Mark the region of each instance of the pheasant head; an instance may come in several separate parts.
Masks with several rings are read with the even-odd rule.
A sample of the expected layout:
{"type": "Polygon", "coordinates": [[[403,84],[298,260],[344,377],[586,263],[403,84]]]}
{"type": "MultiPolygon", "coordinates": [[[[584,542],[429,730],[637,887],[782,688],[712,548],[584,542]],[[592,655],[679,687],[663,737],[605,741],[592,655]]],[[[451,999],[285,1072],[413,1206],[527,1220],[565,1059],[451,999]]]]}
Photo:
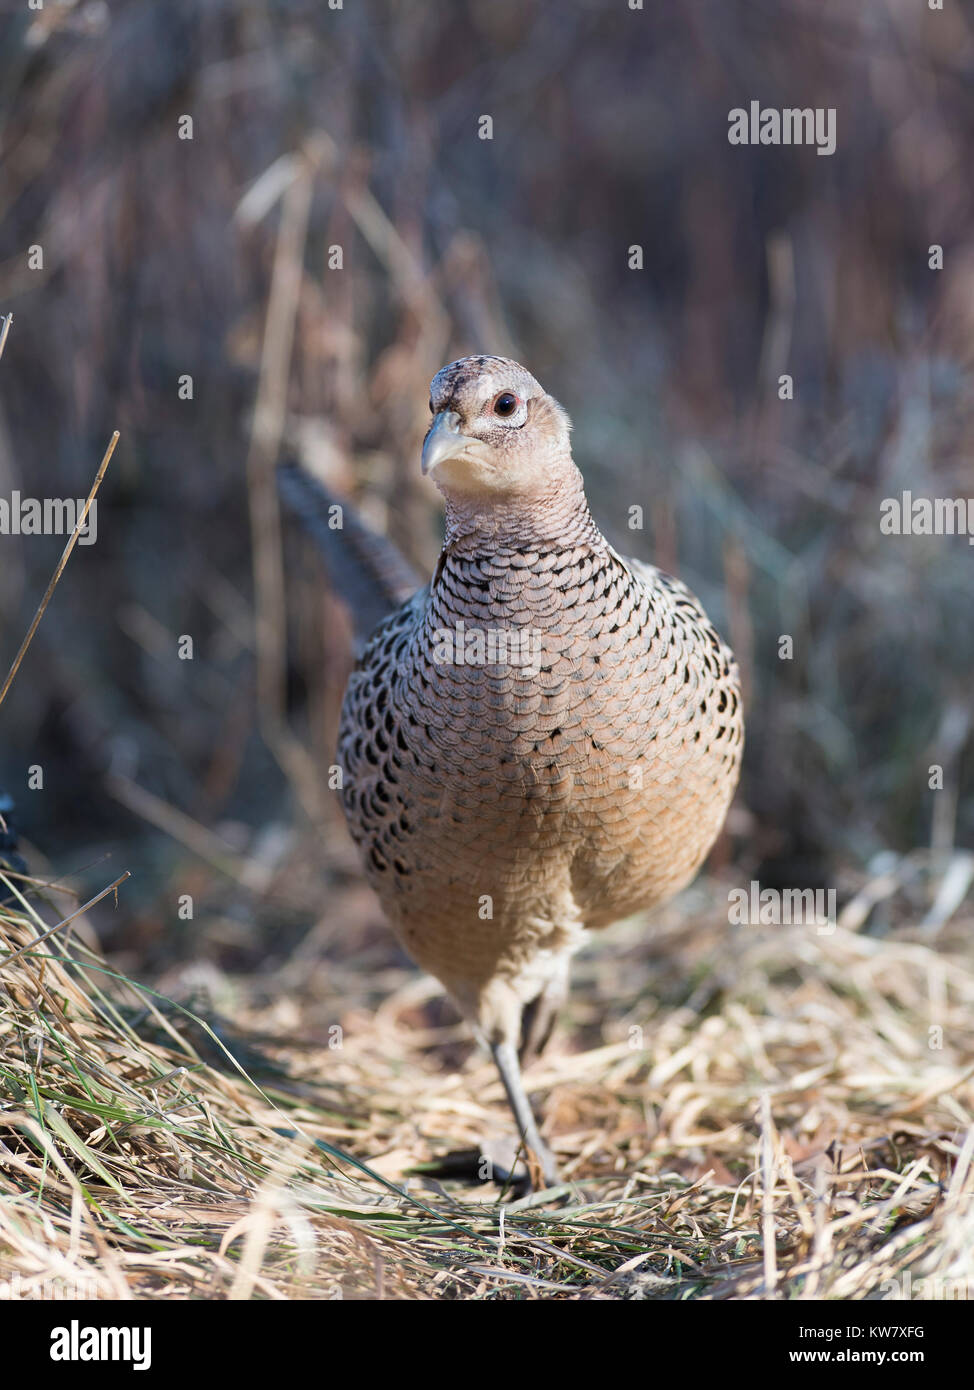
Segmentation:
{"type": "Polygon", "coordinates": [[[567,414],[524,367],[508,358],[481,355],[462,358],[442,368],[432,380],[430,403],[433,420],[423,445],[422,467],[449,501],[487,506],[513,500],[541,500],[568,485],[575,491],[577,472],[572,461],[569,440],[570,422],[567,414]]]}

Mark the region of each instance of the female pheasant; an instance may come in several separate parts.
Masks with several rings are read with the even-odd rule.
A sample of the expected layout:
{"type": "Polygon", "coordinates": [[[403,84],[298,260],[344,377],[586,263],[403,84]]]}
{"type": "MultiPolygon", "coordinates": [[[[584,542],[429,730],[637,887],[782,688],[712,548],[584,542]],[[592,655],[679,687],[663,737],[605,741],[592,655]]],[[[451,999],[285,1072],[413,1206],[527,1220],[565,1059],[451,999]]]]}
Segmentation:
{"type": "Polygon", "coordinates": [[[618,556],[592,519],[571,453],[568,415],[522,366],[505,358],[474,355],[446,365],[433,379],[422,465],[446,498],[446,538],[432,581],[377,627],[347,687],[340,730],[344,809],[372,883],[406,952],[439,979],[492,1052],[521,1134],[549,1184],[557,1179],[554,1161],[538,1131],[522,1082],[518,1054],[542,1045],[566,988],[570,958],[592,930],[668,899],[691,879],[718,834],[738,778],[744,730],[735,658],[685,585],[648,565],[618,556]]]}

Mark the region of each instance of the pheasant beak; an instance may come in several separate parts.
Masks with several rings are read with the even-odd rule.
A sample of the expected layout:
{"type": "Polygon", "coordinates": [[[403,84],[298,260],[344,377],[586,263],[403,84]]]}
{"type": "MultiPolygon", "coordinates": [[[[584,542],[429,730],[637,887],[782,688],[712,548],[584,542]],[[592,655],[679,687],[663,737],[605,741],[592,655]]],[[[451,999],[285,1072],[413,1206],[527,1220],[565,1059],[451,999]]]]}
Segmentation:
{"type": "Polygon", "coordinates": [[[442,411],[435,416],[423,445],[421,466],[423,475],[427,475],[445,460],[459,456],[476,444],[476,441],[460,433],[460,416],[454,411],[442,411]]]}

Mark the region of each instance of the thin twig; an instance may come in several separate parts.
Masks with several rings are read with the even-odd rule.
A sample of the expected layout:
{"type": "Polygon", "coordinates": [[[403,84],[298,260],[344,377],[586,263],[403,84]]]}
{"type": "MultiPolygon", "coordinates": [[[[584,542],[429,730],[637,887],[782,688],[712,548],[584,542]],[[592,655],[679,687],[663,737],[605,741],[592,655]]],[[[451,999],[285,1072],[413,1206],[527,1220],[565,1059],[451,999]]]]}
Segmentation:
{"type": "Polygon", "coordinates": [[[105,778],[106,789],[117,800],[151,824],[162,830],[220,872],[252,891],[261,891],[266,885],[266,874],[255,865],[238,854],[217,835],[185,813],[126,776],[110,773],[105,778]]]}
{"type": "MultiPolygon", "coordinates": [[[[1,707],[20,665],[28,649],[81,531],[85,526],[89,510],[99,488],[119,438],[119,431],[114,431],[86,501],[30,626],[0,691],[0,705],[1,707]]],[[[0,348],[2,348],[2,333],[0,333],[0,348]]]]}
{"type": "MultiPolygon", "coordinates": [[[[0,971],[21,956],[34,950],[36,946],[86,912],[109,894],[116,890],[126,880],[132,875],[127,869],[122,875],[82,906],[16,951],[5,955],[0,962],[0,971]]],[[[5,877],[0,874],[0,880],[5,877]]]]}
{"type": "Polygon", "coordinates": [[[776,1136],[772,1119],[770,1093],[763,1089],[760,1100],[760,1123],[761,1127],[760,1156],[762,1184],[761,1213],[761,1230],[763,1250],[764,1284],[764,1297],[773,1298],[777,1281],[777,1270],[774,1213],[774,1190],[777,1179],[776,1147],[775,1142],[776,1136]]]}
{"type": "Polygon", "coordinates": [[[310,821],[319,826],[324,822],[324,808],[318,778],[307,754],[288,728],[286,718],[286,610],[283,553],[275,464],[285,426],[288,382],[303,275],[303,260],[316,170],[320,157],[313,146],[306,151],[284,195],[265,324],[255,409],[246,467],[252,539],[258,708],[261,731],[266,743],[290,781],[310,821]]]}

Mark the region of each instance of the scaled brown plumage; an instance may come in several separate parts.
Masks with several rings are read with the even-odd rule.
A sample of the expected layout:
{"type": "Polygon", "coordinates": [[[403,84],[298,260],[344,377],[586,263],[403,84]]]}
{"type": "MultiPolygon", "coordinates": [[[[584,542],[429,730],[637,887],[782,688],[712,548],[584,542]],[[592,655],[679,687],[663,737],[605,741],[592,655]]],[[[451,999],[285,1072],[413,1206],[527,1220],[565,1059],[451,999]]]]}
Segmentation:
{"type": "Polygon", "coordinates": [[[738,777],[743,731],[737,669],[731,654],[686,586],[651,566],[616,555],[591,517],[569,447],[567,415],[521,366],[504,358],[474,356],[449,365],[434,378],[424,463],[446,498],[445,544],[432,582],[378,627],[348,685],[340,733],[344,808],[369,876],[406,951],[441,981],[497,1059],[520,1127],[552,1180],[555,1170],[530,1117],[515,1060],[518,1043],[543,1035],[566,984],[569,959],[591,930],[664,900],[688,883],[718,834],[738,777]]]}

